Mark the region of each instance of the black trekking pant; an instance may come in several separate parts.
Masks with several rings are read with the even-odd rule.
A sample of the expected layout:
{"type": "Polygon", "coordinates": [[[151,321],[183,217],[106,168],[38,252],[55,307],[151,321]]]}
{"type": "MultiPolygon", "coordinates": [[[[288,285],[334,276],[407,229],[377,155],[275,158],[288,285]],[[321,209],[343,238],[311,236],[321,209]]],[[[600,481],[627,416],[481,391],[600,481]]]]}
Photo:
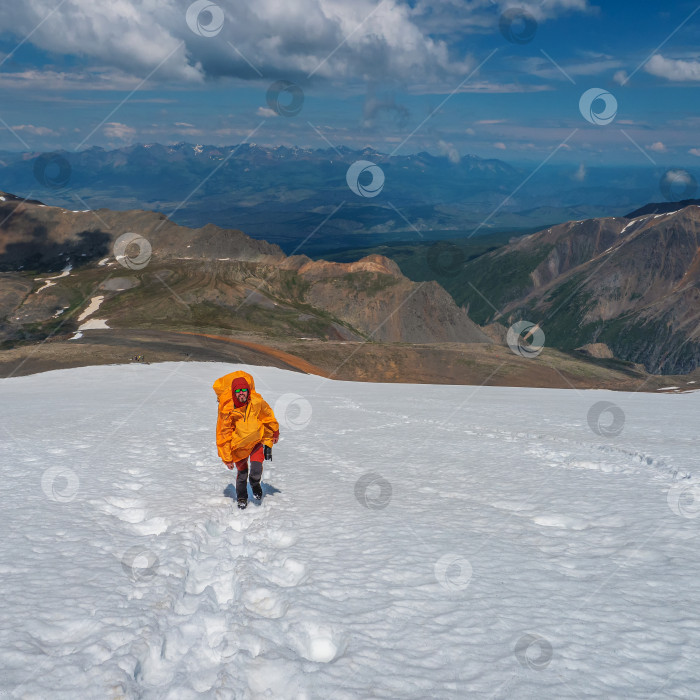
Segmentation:
{"type": "Polygon", "coordinates": [[[250,461],[250,471],[246,462],[244,466],[239,466],[237,462],[236,493],[238,499],[248,499],[247,488],[247,483],[249,477],[251,484],[259,484],[262,477],[263,463],[259,461],[250,461]]]}

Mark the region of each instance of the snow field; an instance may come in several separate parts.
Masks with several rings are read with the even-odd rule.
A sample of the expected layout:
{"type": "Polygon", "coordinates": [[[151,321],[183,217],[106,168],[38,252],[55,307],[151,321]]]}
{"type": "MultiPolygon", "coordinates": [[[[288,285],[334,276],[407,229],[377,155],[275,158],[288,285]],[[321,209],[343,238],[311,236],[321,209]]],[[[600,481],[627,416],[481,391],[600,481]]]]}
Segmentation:
{"type": "Polygon", "coordinates": [[[698,697],[700,682],[696,661],[700,638],[700,557],[697,551],[696,418],[700,394],[660,395],[458,386],[393,385],[340,382],[275,369],[204,363],[86,367],[0,381],[0,468],[3,490],[0,566],[4,620],[0,628],[0,695],[22,698],[261,698],[349,700],[353,698],[489,698],[698,697]],[[214,440],[216,401],[211,385],[216,378],[238,367],[249,371],[282,424],[281,438],[263,472],[264,499],[241,512],[235,507],[233,477],[217,458],[214,440]],[[603,401],[614,404],[625,425],[611,427],[593,409],[603,401]]]}

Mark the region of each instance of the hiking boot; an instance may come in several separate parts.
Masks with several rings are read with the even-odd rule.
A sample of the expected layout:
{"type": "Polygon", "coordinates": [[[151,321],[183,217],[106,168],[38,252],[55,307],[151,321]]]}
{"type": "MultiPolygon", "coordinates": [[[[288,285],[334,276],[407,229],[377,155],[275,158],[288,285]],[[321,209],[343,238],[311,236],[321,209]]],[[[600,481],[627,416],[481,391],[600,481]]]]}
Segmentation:
{"type": "Polygon", "coordinates": [[[251,483],[251,488],[253,495],[255,499],[259,500],[263,497],[263,492],[262,487],[260,483],[251,483]]]}
{"type": "Polygon", "coordinates": [[[247,499],[245,498],[240,498],[237,500],[238,508],[241,509],[245,509],[247,506],[247,499]]]}

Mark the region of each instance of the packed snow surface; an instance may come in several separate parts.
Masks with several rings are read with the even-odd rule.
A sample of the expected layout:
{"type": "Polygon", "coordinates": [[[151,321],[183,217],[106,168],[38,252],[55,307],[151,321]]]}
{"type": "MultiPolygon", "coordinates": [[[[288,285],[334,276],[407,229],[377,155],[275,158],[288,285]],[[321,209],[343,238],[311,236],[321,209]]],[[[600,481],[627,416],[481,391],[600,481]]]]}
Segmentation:
{"type": "Polygon", "coordinates": [[[698,546],[697,423],[700,395],[340,382],[271,368],[184,362],[81,368],[0,380],[0,470],[2,482],[0,698],[106,698],[352,700],[359,698],[700,698],[700,550],[698,546]],[[281,422],[281,438],[263,472],[263,502],[236,509],[231,473],[217,458],[214,440],[216,401],[211,386],[217,376],[246,368],[281,422]]]}

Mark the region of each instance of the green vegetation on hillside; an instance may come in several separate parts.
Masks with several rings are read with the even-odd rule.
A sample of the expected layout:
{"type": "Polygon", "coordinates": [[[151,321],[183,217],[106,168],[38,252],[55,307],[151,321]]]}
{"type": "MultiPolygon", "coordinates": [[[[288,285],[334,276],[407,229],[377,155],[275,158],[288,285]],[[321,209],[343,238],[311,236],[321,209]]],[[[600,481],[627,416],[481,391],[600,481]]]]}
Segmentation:
{"type": "Polygon", "coordinates": [[[341,282],[349,286],[355,291],[372,296],[398,283],[401,279],[391,275],[368,271],[360,271],[347,274],[340,278],[341,282]]]}
{"type": "Polygon", "coordinates": [[[489,322],[509,303],[526,295],[533,287],[531,273],[548,255],[554,246],[549,245],[541,247],[530,253],[514,252],[494,255],[481,258],[466,264],[464,270],[458,274],[447,288],[458,304],[468,307],[470,316],[474,321],[482,325],[489,322]]]}
{"type": "Polygon", "coordinates": [[[468,307],[471,319],[483,325],[497,313],[488,302],[498,308],[519,295],[528,285],[530,271],[546,258],[552,247],[543,248],[534,255],[517,254],[507,258],[486,256],[505,245],[514,238],[534,232],[519,230],[494,233],[481,236],[415,243],[391,243],[374,247],[352,249],[324,255],[324,259],[340,262],[352,262],[371,254],[382,255],[396,262],[404,275],[413,281],[436,281],[451,294],[457,304],[468,307]]]}

